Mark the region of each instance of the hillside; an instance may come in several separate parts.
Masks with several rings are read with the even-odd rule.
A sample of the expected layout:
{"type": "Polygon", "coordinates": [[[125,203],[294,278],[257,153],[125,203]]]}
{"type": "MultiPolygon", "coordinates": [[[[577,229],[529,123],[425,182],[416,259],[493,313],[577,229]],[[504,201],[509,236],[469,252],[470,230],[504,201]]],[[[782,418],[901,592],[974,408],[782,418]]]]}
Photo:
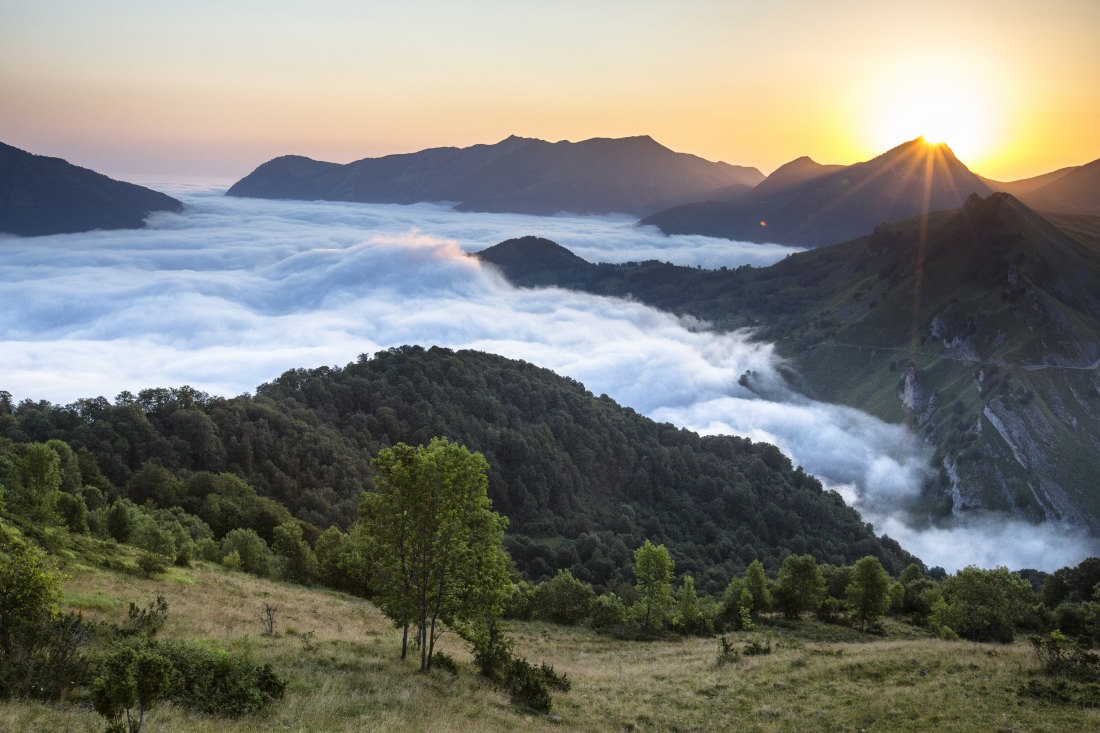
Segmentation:
{"type": "MultiPolygon", "coordinates": [[[[907,422],[935,445],[939,480],[926,488],[925,510],[942,517],[977,509],[1002,511],[1032,520],[1064,519],[1097,532],[1100,527],[1100,420],[1097,409],[1100,392],[1100,219],[1059,217],[1057,226],[1005,193],[983,199],[973,195],[962,209],[930,216],[924,245],[920,218],[880,227],[872,235],[847,243],[793,255],[769,268],[711,272],[653,262],[630,265],[572,265],[558,276],[556,284],[606,295],[628,296],[667,310],[695,315],[721,328],[755,327],[760,338],[775,341],[805,391],[822,399],[854,406],[892,422],[907,422]]],[[[518,239],[486,250],[479,257],[498,266],[517,285],[539,285],[554,279],[535,265],[524,265],[518,249],[546,247],[518,239]]]]}
{"type": "Polygon", "coordinates": [[[752,242],[770,242],[816,248],[869,234],[877,225],[928,212],[956,208],[972,193],[987,195],[991,189],[959,161],[945,144],[929,145],[919,138],[901,145],[869,161],[830,170],[804,162],[796,166],[804,180],[790,185],[775,185],[733,201],[693,203],[671,208],[642,219],[641,224],[657,226],[667,234],[698,234],[752,242]]]}
{"type": "Polygon", "coordinates": [[[674,152],[647,136],[615,139],[596,138],[574,143],[567,141],[552,142],[512,136],[498,143],[460,148],[435,148],[414,153],[364,159],[343,165],[316,161],[298,156],[284,156],[265,163],[228,189],[231,196],[382,203],[451,202],[464,211],[505,212],[548,215],[560,212],[583,214],[625,213],[642,216],[679,203],[704,199],[724,200],[742,194],[764,178],[757,169],[707,161],[692,155],[674,152]]]}
{"type": "Polygon", "coordinates": [[[1100,158],[1088,164],[1071,169],[1063,175],[1021,195],[1022,200],[1033,208],[1045,212],[1100,215],[1100,158]]]}
{"type": "MultiPolygon", "coordinates": [[[[454,633],[443,636],[440,647],[457,661],[456,675],[440,668],[423,675],[414,663],[399,661],[400,631],[368,601],[340,593],[257,578],[207,563],[172,569],[158,578],[142,577],[113,559],[112,569],[102,568],[90,554],[67,552],[60,558],[67,576],[59,606],[92,622],[124,623],[130,602],[143,606],[160,593],[166,597],[169,617],[159,638],[174,642],[192,641],[268,663],[287,683],[285,696],[263,711],[232,718],[214,716],[166,702],[147,712],[144,730],[209,733],[290,730],[359,731],[549,731],[797,729],[814,728],[848,730],[890,723],[890,730],[995,730],[1010,713],[1014,725],[1034,731],[1086,730],[1100,723],[1100,710],[1044,701],[1017,691],[1030,682],[1044,683],[1029,645],[1022,639],[1011,645],[943,641],[898,620],[888,619],[883,638],[811,619],[769,628],[775,651],[722,666],[716,664],[717,639],[692,637],[640,642],[622,640],[584,628],[538,622],[506,622],[518,655],[549,664],[570,676],[572,691],[554,695],[552,718],[510,704],[508,695],[479,677],[466,646],[454,633]],[[266,604],[277,608],[275,634],[264,636],[259,616],[266,604]]],[[[0,726],[7,730],[102,731],[104,722],[76,693],[64,701],[0,700],[0,726]]],[[[729,632],[728,639],[739,646],[761,636],[758,632],[729,632]]],[[[101,554],[112,544],[86,540],[101,554]]]]}
{"type": "Polygon", "coordinates": [[[0,231],[25,236],[80,232],[102,229],[142,228],[149,213],[160,211],[179,212],[183,207],[179,201],[161,193],[133,184],[114,180],[93,171],[73,165],[61,159],[37,155],[0,143],[0,231]]]}
{"type": "Polygon", "coordinates": [[[693,575],[699,587],[715,593],[757,557],[772,571],[789,552],[813,552],[821,562],[843,564],[873,553],[894,573],[913,559],[892,540],[876,537],[855,511],[770,445],[733,437],[705,437],[645,418],[603,396],[592,396],[581,384],[532,365],[480,352],[404,347],[365,357],[345,367],[294,370],[257,389],[256,395],[222,399],[183,390],[144,390],[137,397],[123,393],[113,404],[100,397],[63,407],[25,401],[6,416],[0,406],[0,435],[22,442],[58,438],[93,455],[106,478],[122,489],[149,459],[184,477],[195,471],[230,471],[320,529],[334,523],[346,527],[354,518],[360,492],[371,488],[370,458],[392,443],[426,444],[433,436],[446,436],[484,454],[490,466],[489,493],[495,509],[510,518],[505,546],[523,573],[534,580],[569,567],[578,578],[603,586],[628,578],[633,550],[647,538],[668,545],[678,568],[693,575]]]}

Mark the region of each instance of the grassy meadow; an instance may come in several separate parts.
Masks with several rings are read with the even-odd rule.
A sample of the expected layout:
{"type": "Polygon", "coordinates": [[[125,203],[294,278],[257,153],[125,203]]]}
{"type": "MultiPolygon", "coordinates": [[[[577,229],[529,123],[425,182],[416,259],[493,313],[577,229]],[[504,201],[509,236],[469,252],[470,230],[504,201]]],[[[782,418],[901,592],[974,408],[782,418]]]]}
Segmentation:
{"type": "MultiPolygon", "coordinates": [[[[936,640],[905,624],[887,621],[885,636],[869,636],[851,628],[807,621],[795,625],[776,620],[769,628],[774,652],[717,665],[718,641],[709,637],[645,642],[614,639],[581,627],[565,627],[539,622],[508,623],[519,656],[566,671],[574,685],[569,693],[555,693],[552,717],[525,711],[477,675],[464,643],[453,633],[444,634],[437,647],[460,662],[457,676],[439,668],[422,675],[413,660],[399,661],[400,635],[370,602],[339,593],[265,580],[203,563],[150,579],[122,570],[95,568],[69,557],[63,607],[97,620],[122,621],[131,601],[144,605],[161,593],[169,603],[169,618],[161,638],[202,639],[232,650],[248,650],[257,661],[268,662],[288,681],[286,696],[259,715],[234,719],[209,717],[164,703],[148,714],[145,731],[487,731],[540,730],[619,731],[814,730],[859,731],[1056,731],[1100,729],[1100,710],[1053,704],[1018,695],[1018,686],[1040,677],[1031,647],[1023,639],[1010,646],[936,640]],[[276,607],[276,635],[264,636],[261,617],[265,603],[276,607]]],[[[68,704],[0,703],[0,730],[101,731],[104,723],[79,696],[68,704]]],[[[124,567],[128,549],[99,543],[115,568],[124,567]]],[[[738,647],[763,633],[732,633],[738,647]]]]}

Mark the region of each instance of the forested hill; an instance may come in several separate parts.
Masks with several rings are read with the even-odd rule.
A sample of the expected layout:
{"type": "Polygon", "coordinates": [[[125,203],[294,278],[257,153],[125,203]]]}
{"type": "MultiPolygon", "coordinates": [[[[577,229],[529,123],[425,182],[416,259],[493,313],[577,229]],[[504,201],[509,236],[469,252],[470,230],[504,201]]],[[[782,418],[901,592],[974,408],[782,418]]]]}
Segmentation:
{"type": "Polygon", "coordinates": [[[426,443],[434,436],[446,436],[484,454],[490,466],[489,493],[496,509],[510,518],[506,546],[522,572],[533,580],[567,567],[578,577],[603,586],[628,577],[633,551],[647,538],[668,545],[679,572],[688,572],[709,592],[719,592],[732,575],[758,557],[773,573],[786,554],[811,552],[823,563],[846,564],[871,553],[894,574],[913,559],[892,540],[877,537],[855,512],[770,445],[735,437],[705,437],[650,420],[604,396],[594,397],[580,383],[529,364],[479,352],[402,346],[339,368],[296,369],[257,389],[256,395],[214,399],[190,389],[141,391],[137,397],[124,393],[113,403],[101,398],[60,406],[26,401],[11,409],[0,399],[0,434],[17,441],[61,439],[90,452],[109,481],[125,492],[135,472],[152,459],[181,477],[197,471],[232,472],[318,527],[352,522],[359,493],[371,488],[369,460],[379,449],[397,442],[426,443]]]}
{"type": "Polygon", "coordinates": [[[939,478],[925,488],[925,511],[945,518],[972,510],[992,510],[1034,521],[1068,521],[1100,535],[1100,412],[1100,217],[1039,215],[1010,195],[1000,194],[970,197],[962,208],[881,226],[865,238],[791,255],[770,267],[705,270],[662,263],[590,264],[551,242],[530,237],[501,243],[476,255],[501,269],[513,284],[532,287],[556,285],[608,296],[629,297],[659,308],[703,319],[721,329],[752,327],[761,338],[772,341],[809,396],[862,409],[888,421],[908,424],[934,446],[939,478]]]}

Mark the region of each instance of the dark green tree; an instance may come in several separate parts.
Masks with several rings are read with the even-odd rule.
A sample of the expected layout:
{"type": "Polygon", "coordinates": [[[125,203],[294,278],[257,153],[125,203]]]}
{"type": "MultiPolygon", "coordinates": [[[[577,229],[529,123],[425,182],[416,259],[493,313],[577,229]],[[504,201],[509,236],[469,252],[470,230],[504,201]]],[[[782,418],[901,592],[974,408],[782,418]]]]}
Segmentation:
{"type": "Polygon", "coordinates": [[[145,712],[153,708],[169,688],[172,667],[169,660],[144,646],[123,646],[108,656],[103,662],[103,673],[95,679],[92,690],[92,700],[94,709],[107,720],[107,732],[112,733],[140,733],[143,725],[145,712]]]}
{"type": "Polygon", "coordinates": [[[878,559],[872,556],[866,556],[856,562],[853,568],[852,579],[846,591],[847,601],[853,618],[860,623],[860,629],[864,630],[867,622],[876,620],[886,613],[890,602],[889,590],[891,581],[878,559]]]}
{"type": "Polygon", "coordinates": [[[788,618],[798,618],[804,611],[816,611],[824,597],[825,584],[821,571],[813,555],[809,554],[797,555],[791,554],[784,559],[772,594],[775,605],[788,618]]]}
{"type": "Polygon", "coordinates": [[[757,618],[761,614],[771,609],[772,600],[762,563],[756,559],[746,568],[744,588],[752,595],[752,605],[749,610],[753,618],[757,618]]]}
{"type": "Polygon", "coordinates": [[[595,594],[591,585],[576,579],[569,570],[562,569],[554,577],[536,586],[533,600],[536,612],[539,616],[558,623],[570,625],[577,624],[588,616],[595,594]]]}
{"type": "Polygon", "coordinates": [[[308,584],[312,582],[317,572],[317,561],[313,550],[305,540],[300,522],[290,521],[277,526],[274,530],[272,550],[276,557],[281,574],[285,579],[301,584],[308,584]]]}
{"type": "Polygon", "coordinates": [[[988,570],[968,565],[942,583],[943,598],[933,606],[932,624],[939,629],[948,629],[964,639],[975,641],[991,641],[1010,643],[1013,639],[1016,626],[1029,620],[1033,613],[1031,604],[1033,591],[1030,584],[1004,567],[988,570]]]}

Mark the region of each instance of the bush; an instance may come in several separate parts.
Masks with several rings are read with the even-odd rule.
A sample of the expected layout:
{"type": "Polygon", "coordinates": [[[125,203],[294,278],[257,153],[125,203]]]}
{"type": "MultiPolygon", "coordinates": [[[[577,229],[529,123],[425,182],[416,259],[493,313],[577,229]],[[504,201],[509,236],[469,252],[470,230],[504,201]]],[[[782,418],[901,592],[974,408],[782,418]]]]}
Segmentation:
{"type": "Polygon", "coordinates": [[[1091,651],[1087,643],[1080,641],[1073,643],[1060,630],[1054,630],[1048,637],[1028,636],[1042,669],[1047,675],[1069,677],[1083,681],[1100,681],[1100,655],[1091,651]]]}
{"type": "Polygon", "coordinates": [[[719,640],[719,650],[716,662],[719,667],[727,664],[736,662],[740,659],[741,653],[725,635],[722,635],[719,640]]]}
{"type": "Polygon", "coordinates": [[[513,703],[543,712],[549,712],[552,702],[550,687],[567,692],[571,687],[571,682],[564,673],[559,674],[550,666],[543,664],[535,667],[523,659],[513,657],[511,641],[505,638],[495,624],[490,624],[474,642],[474,659],[482,675],[509,690],[513,703]]]}
{"type": "Polygon", "coordinates": [[[594,629],[599,630],[621,626],[626,622],[626,608],[619,596],[613,593],[597,596],[591,605],[590,624],[594,629]]]}
{"type": "Polygon", "coordinates": [[[240,553],[236,550],[232,550],[222,558],[221,563],[227,570],[236,571],[241,569],[241,558],[240,553]]]}
{"type": "Polygon", "coordinates": [[[166,572],[172,559],[159,553],[142,550],[138,559],[138,566],[147,577],[166,572]]]}
{"type": "Polygon", "coordinates": [[[771,636],[770,632],[763,636],[757,635],[744,645],[742,651],[747,656],[768,655],[772,653],[771,636]]]}
{"type": "Polygon", "coordinates": [[[432,664],[433,668],[437,667],[446,671],[456,676],[458,672],[458,664],[452,657],[440,651],[434,651],[432,657],[432,664]]]}
{"type": "Polygon", "coordinates": [[[1011,643],[1014,637],[1015,627],[1027,622],[1035,614],[1030,604],[1032,592],[1030,584],[1002,567],[992,570],[985,570],[970,566],[959,571],[943,582],[943,597],[934,604],[931,620],[933,627],[942,632],[945,627],[964,639],[981,642],[988,641],[1011,643]]]}
{"type": "Polygon", "coordinates": [[[232,655],[223,650],[211,650],[192,644],[181,642],[162,642],[157,644],[157,651],[171,662],[172,669],[172,684],[167,697],[177,704],[211,714],[225,716],[238,716],[257,712],[271,702],[283,697],[286,683],[275,674],[269,664],[258,665],[246,657],[232,655]]]}
{"type": "Polygon", "coordinates": [[[538,585],[534,592],[534,603],[536,612],[539,617],[559,623],[569,625],[577,624],[588,616],[595,595],[591,586],[575,578],[569,570],[560,570],[555,577],[538,585]]]}
{"type": "Polygon", "coordinates": [[[223,557],[235,551],[238,555],[241,569],[249,573],[263,577],[270,575],[272,568],[272,554],[265,541],[252,529],[242,529],[238,528],[228,532],[222,540],[222,548],[223,557]]]}

